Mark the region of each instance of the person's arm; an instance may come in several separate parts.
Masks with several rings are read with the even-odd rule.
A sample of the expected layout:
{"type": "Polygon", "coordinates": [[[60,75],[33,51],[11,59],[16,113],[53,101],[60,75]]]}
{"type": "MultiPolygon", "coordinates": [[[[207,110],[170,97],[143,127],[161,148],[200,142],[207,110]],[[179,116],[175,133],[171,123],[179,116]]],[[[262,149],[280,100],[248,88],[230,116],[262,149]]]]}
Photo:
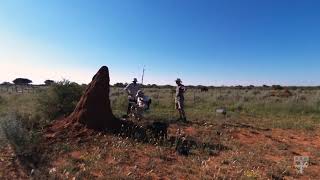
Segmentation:
{"type": "Polygon", "coordinates": [[[187,90],[187,89],[184,85],[183,87],[183,92],[186,92],[187,90]]]}
{"type": "Polygon", "coordinates": [[[128,94],[129,93],[130,85],[129,83],[124,89],[124,92],[125,90],[128,94]]]}

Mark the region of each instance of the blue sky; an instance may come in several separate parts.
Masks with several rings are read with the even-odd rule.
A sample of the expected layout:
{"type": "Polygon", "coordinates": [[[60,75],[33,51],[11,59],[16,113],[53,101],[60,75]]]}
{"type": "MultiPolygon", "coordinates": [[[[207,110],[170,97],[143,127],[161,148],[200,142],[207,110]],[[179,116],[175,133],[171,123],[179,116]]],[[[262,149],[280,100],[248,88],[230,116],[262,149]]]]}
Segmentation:
{"type": "Polygon", "coordinates": [[[297,85],[320,85],[320,1],[313,0],[158,0],[30,0],[1,0],[0,5],[0,81],[10,81],[17,77],[26,77],[31,79],[36,83],[41,83],[46,79],[60,80],[64,78],[81,83],[88,83],[93,75],[101,65],[109,66],[111,73],[111,83],[120,82],[129,82],[134,77],[141,77],[142,66],[146,66],[146,72],[145,83],[172,84],[177,77],[181,77],[185,84],[224,85],[257,85],[268,84],[297,85]]]}

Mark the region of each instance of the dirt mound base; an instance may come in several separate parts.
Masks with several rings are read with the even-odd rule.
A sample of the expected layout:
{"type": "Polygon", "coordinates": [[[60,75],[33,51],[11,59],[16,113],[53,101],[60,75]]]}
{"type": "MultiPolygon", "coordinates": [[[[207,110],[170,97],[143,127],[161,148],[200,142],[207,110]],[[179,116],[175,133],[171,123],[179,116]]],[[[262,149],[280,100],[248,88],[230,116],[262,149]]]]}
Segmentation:
{"type": "Polygon", "coordinates": [[[109,94],[110,88],[109,81],[110,81],[108,68],[104,66],[99,69],[99,70],[94,76],[91,82],[88,86],[77,105],[72,114],[68,117],[55,120],[51,125],[47,127],[45,133],[45,137],[48,141],[49,145],[51,143],[67,140],[65,139],[71,139],[77,142],[84,142],[88,139],[93,135],[99,133],[96,131],[106,131],[114,133],[120,132],[123,125],[123,122],[118,119],[113,115],[110,104],[109,94]]]}

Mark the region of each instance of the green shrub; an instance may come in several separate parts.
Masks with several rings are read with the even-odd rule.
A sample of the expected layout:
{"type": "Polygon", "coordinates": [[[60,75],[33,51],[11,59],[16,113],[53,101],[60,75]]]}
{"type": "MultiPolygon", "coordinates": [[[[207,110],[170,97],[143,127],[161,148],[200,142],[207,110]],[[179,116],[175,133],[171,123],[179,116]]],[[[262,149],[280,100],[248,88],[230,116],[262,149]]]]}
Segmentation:
{"type": "Polygon", "coordinates": [[[60,116],[65,116],[71,113],[74,109],[77,103],[80,99],[82,94],[83,94],[84,88],[76,83],[68,81],[69,80],[65,80],[58,82],[51,86],[39,96],[39,105],[38,109],[50,119],[54,119],[60,116]]]}
{"type": "Polygon", "coordinates": [[[272,89],[275,90],[283,90],[284,88],[280,85],[272,85],[272,89]]]}
{"type": "Polygon", "coordinates": [[[33,150],[37,145],[39,141],[40,135],[40,133],[31,127],[28,127],[28,124],[24,122],[24,121],[20,116],[15,113],[9,113],[4,116],[1,117],[0,122],[0,127],[2,131],[2,134],[4,134],[5,138],[12,146],[17,154],[19,155],[27,153],[31,153],[33,150]]]}

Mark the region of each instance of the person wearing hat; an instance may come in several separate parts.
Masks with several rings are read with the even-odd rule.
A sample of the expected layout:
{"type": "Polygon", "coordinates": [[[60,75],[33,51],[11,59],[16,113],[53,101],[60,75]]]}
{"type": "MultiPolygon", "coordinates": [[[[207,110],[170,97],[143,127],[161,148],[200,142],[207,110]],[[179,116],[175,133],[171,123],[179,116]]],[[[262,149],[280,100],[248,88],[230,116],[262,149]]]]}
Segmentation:
{"type": "Polygon", "coordinates": [[[181,120],[185,122],[187,122],[187,121],[184,109],[184,93],[186,92],[186,88],[185,87],[182,83],[181,79],[179,78],[175,81],[177,85],[176,90],[175,102],[175,106],[179,113],[180,117],[179,121],[180,120],[181,120]]]}
{"type": "Polygon", "coordinates": [[[137,102],[136,99],[136,95],[139,90],[140,90],[140,85],[136,82],[138,82],[137,78],[134,78],[134,79],[132,83],[127,85],[124,89],[128,94],[128,99],[129,103],[128,104],[127,115],[129,115],[131,110],[132,105],[133,105],[137,102]]]}

